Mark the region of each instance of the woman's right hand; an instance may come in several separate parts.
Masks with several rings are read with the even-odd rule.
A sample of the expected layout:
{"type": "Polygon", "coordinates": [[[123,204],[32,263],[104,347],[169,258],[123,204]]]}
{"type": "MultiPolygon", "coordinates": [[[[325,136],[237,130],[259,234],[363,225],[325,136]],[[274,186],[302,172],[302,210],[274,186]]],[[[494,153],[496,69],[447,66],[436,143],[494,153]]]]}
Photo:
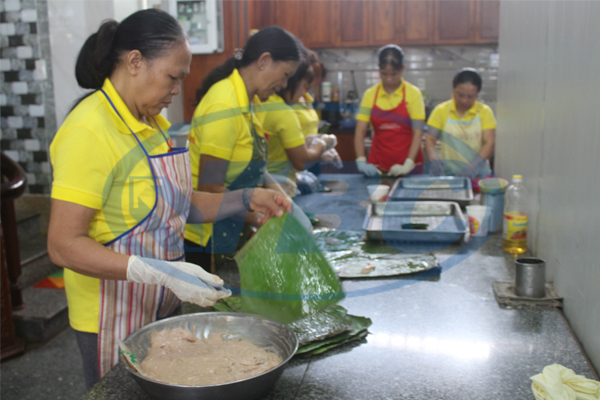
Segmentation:
{"type": "Polygon", "coordinates": [[[381,171],[374,165],[367,162],[366,157],[363,156],[356,159],[356,163],[358,170],[367,176],[372,177],[379,175],[381,175],[381,171]]]}
{"type": "Polygon", "coordinates": [[[170,289],[180,300],[194,303],[203,307],[211,306],[220,299],[231,296],[231,291],[223,287],[223,281],[217,276],[207,272],[199,266],[191,263],[183,262],[171,262],[135,256],[130,256],[127,269],[127,281],[145,284],[161,285],[170,289]]]}
{"type": "Polygon", "coordinates": [[[291,209],[291,200],[280,192],[270,189],[255,188],[247,192],[247,195],[250,201],[251,209],[257,212],[264,214],[265,217],[258,222],[263,223],[270,218],[282,216],[284,212],[289,212],[291,209]]]}

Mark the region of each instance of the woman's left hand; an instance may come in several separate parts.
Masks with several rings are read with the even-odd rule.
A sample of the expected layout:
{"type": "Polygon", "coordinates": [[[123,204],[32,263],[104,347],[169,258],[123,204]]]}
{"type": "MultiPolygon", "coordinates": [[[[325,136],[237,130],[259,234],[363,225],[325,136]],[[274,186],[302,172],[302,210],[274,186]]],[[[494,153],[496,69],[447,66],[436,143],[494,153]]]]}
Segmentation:
{"type": "Polygon", "coordinates": [[[282,216],[284,212],[289,212],[291,209],[291,200],[279,192],[269,189],[255,188],[252,192],[248,191],[248,196],[251,197],[250,202],[252,210],[264,214],[264,219],[258,222],[263,223],[270,218],[282,216]]]}

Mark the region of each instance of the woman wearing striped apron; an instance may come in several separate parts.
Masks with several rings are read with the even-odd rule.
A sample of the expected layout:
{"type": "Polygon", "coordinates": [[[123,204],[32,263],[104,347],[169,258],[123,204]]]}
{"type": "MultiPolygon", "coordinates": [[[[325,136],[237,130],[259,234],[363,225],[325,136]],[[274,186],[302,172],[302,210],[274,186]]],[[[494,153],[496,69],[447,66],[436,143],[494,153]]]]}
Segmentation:
{"type": "Polygon", "coordinates": [[[50,150],[54,172],[51,215],[48,238],[48,249],[52,262],[64,268],[70,323],[74,329],[83,358],[86,383],[89,388],[118,362],[118,341],[147,324],[170,315],[182,299],[205,307],[230,294],[221,279],[184,260],[183,236],[186,221],[202,222],[215,220],[217,216],[244,219],[251,208],[265,214],[265,218],[282,213],[290,204],[284,197],[272,191],[258,189],[217,194],[193,192],[188,149],[174,148],[165,132],[170,124],[159,114],[180,91],[181,80],[189,71],[191,55],[185,32],[174,18],[161,10],[149,9],[134,13],[122,22],[107,21],[85,43],[77,60],[76,75],[79,86],[94,90],[82,98],[71,111],[54,138],[50,150]]]}
{"type": "Polygon", "coordinates": [[[438,105],[431,114],[428,120],[428,128],[425,148],[430,161],[430,170],[433,175],[455,175],[473,178],[482,178],[492,173],[488,160],[492,156],[494,147],[496,122],[493,112],[490,107],[477,100],[482,84],[481,76],[474,69],[466,68],[459,71],[453,79],[453,86],[452,99],[438,105]],[[435,146],[438,139],[440,143],[440,155],[436,150],[435,146]]]}

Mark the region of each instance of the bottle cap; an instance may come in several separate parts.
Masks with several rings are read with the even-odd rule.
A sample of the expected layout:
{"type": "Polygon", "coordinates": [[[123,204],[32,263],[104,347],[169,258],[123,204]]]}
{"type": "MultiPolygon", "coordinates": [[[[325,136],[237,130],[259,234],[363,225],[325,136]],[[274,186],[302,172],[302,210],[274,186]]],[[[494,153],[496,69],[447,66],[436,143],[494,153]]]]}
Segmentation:
{"type": "Polygon", "coordinates": [[[513,175],[513,181],[517,182],[521,182],[522,180],[522,175],[513,175]]]}

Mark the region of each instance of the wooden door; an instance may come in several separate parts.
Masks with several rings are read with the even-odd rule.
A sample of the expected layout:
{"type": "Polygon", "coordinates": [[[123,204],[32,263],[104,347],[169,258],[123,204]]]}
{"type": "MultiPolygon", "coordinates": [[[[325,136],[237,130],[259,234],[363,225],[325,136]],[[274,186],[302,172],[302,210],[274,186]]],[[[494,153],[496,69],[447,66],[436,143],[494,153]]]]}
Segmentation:
{"type": "Polygon", "coordinates": [[[368,45],[373,46],[379,46],[389,44],[398,44],[402,42],[401,33],[401,7],[399,1],[395,0],[379,0],[375,1],[368,1],[368,15],[369,27],[368,45]]]}
{"type": "Polygon", "coordinates": [[[247,12],[249,29],[262,29],[268,26],[275,25],[276,23],[276,14],[275,0],[247,0],[247,12]]]}
{"type": "Polygon", "coordinates": [[[368,10],[367,3],[371,3],[371,0],[358,0],[346,1],[342,0],[338,4],[339,29],[338,46],[345,47],[364,46],[368,45],[368,32],[369,26],[373,22],[368,16],[368,10]]]}
{"type": "Polygon", "coordinates": [[[434,28],[435,36],[434,40],[436,44],[466,44],[475,42],[475,3],[471,0],[439,0],[435,2],[435,17],[434,28]]]}
{"type": "Polygon", "coordinates": [[[422,45],[433,44],[434,35],[433,22],[433,1],[421,1],[407,0],[400,3],[402,10],[402,20],[400,23],[402,27],[402,44],[409,45],[422,45]]]}
{"type": "Polygon", "coordinates": [[[479,0],[476,4],[476,24],[475,41],[478,43],[498,43],[499,31],[499,14],[500,0],[479,0]]]}

